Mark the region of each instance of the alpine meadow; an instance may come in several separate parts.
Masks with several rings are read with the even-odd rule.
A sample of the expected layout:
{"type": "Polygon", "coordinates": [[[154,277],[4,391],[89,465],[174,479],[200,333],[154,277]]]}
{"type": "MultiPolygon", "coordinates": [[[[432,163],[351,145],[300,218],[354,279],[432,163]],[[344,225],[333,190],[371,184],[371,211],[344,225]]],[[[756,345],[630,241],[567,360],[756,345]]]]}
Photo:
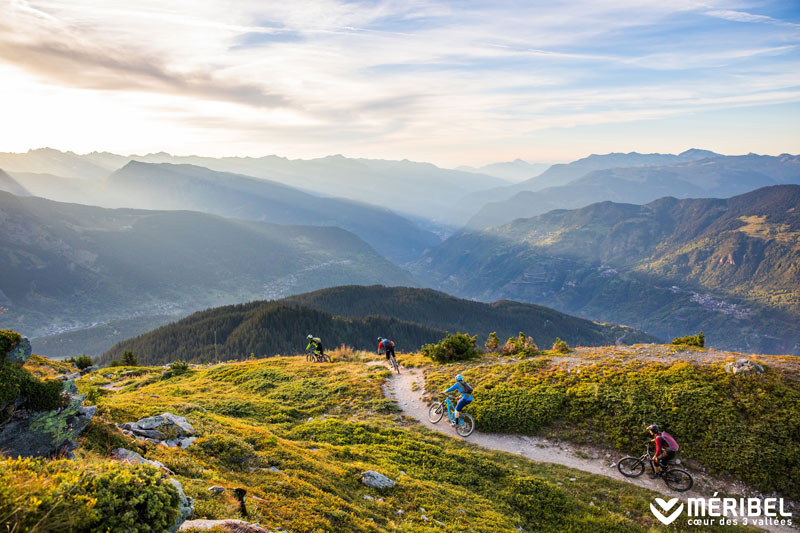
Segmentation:
{"type": "Polygon", "coordinates": [[[0,4],[0,361],[0,530],[10,533],[170,533],[519,532],[612,533],[797,532],[800,517],[800,4],[775,0],[684,2],[477,2],[356,0],[154,2],[17,0],[0,4]]]}

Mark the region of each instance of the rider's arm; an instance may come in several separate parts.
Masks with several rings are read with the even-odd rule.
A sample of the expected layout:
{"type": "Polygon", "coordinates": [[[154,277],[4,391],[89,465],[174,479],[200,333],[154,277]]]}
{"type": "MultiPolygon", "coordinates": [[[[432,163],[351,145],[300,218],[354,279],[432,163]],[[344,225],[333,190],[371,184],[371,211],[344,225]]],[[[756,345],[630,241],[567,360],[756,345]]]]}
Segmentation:
{"type": "Polygon", "coordinates": [[[306,346],[306,351],[310,350],[313,344],[314,343],[309,343],[307,347],[306,346]]]}
{"type": "Polygon", "coordinates": [[[445,391],[445,393],[449,393],[457,390],[460,391],[460,389],[458,386],[458,382],[451,387],[445,391]]]}
{"type": "Polygon", "coordinates": [[[655,454],[656,458],[659,454],[661,450],[661,443],[662,437],[658,436],[654,439],[654,440],[656,444],[656,449],[655,454]]]}

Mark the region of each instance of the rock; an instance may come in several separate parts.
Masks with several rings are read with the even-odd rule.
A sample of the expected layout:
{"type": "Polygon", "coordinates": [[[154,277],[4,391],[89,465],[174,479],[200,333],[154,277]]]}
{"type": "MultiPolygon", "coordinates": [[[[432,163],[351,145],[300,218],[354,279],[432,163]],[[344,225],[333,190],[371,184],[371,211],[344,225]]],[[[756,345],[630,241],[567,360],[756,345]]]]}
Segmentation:
{"type": "Polygon", "coordinates": [[[91,421],[97,410],[96,406],[86,407],[82,405],[85,396],[70,396],[70,400],[66,407],[56,410],[41,412],[20,412],[0,427],[0,448],[7,457],[64,456],[71,456],[71,452],[78,446],[75,440],[91,421]]]}
{"type": "Polygon", "coordinates": [[[369,487],[383,490],[391,488],[395,486],[396,482],[377,472],[373,471],[366,471],[361,473],[361,483],[369,487]]]}
{"type": "Polygon", "coordinates": [[[138,453],[124,448],[119,448],[112,450],[111,454],[113,458],[121,462],[132,464],[146,464],[165,471],[171,473],[161,462],[146,459],[138,453]]]}
{"type": "Polygon", "coordinates": [[[271,466],[267,468],[267,470],[272,472],[279,473],[281,472],[281,470],[274,466],[271,466]]]}
{"type": "Polygon", "coordinates": [[[424,521],[429,521],[428,517],[425,515],[423,514],[419,517],[424,521]]]}
{"type": "Polygon", "coordinates": [[[213,486],[208,488],[209,491],[215,494],[219,494],[225,492],[226,488],[219,486],[213,486]]]}
{"type": "Polygon", "coordinates": [[[178,444],[176,440],[169,439],[171,440],[161,441],[160,444],[171,448],[177,448],[178,444]]]}
{"type": "Polygon", "coordinates": [[[570,483],[571,482],[575,482],[576,480],[576,478],[569,478],[570,483]]]}
{"type": "Polygon", "coordinates": [[[422,507],[420,507],[419,510],[420,513],[425,513],[426,511],[426,509],[422,507]]]}
{"type": "Polygon", "coordinates": [[[174,525],[169,531],[172,532],[176,532],[185,521],[192,515],[193,509],[193,503],[192,499],[186,497],[181,484],[177,479],[171,477],[167,479],[177,489],[180,500],[179,509],[180,514],[174,525]]]}
{"type": "Polygon", "coordinates": [[[402,509],[398,509],[396,512],[397,515],[402,515],[404,513],[402,509]]]}
{"type": "Polygon", "coordinates": [[[20,366],[24,365],[28,360],[31,354],[31,345],[29,340],[25,337],[23,337],[18,344],[19,345],[6,355],[9,361],[20,366]]]}
{"type": "Polygon", "coordinates": [[[364,496],[363,494],[363,499],[369,501],[375,500],[373,499],[375,498],[370,495],[366,494],[365,494],[364,496]]]}
{"type": "Polygon", "coordinates": [[[164,433],[154,429],[142,429],[134,425],[131,430],[135,434],[143,437],[147,437],[158,440],[163,440],[165,437],[164,433]]]}
{"type": "Polygon", "coordinates": [[[724,368],[726,372],[734,374],[745,373],[763,373],[764,369],[761,365],[754,363],[747,359],[740,359],[735,362],[729,362],[725,364],[724,368]]]}
{"type": "Polygon", "coordinates": [[[193,436],[195,431],[191,424],[183,417],[169,413],[162,413],[164,414],[142,419],[133,424],[131,429],[136,432],[138,427],[139,430],[157,430],[167,437],[174,438],[193,436]]]}
{"type": "Polygon", "coordinates": [[[217,528],[235,533],[271,533],[259,525],[250,523],[236,519],[210,520],[202,519],[185,521],[177,531],[202,530],[209,530],[217,528]]]}
{"type": "Polygon", "coordinates": [[[178,445],[183,449],[187,448],[197,440],[197,438],[195,437],[188,437],[181,439],[178,441],[178,445]]]}

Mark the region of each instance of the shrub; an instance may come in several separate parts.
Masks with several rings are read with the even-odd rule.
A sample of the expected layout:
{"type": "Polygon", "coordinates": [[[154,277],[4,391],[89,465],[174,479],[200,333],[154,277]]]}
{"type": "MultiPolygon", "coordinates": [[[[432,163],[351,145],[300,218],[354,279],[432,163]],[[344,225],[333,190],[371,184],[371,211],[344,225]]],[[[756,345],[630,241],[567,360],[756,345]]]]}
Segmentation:
{"type": "Polygon", "coordinates": [[[139,362],[132,351],[128,350],[128,351],[123,352],[122,358],[120,362],[122,366],[139,366],[139,362]]]}
{"type": "Polygon", "coordinates": [[[190,368],[188,363],[184,361],[179,360],[175,361],[169,365],[169,370],[163,373],[161,379],[168,379],[177,376],[185,374],[190,372],[190,368]]]}
{"type": "Polygon", "coordinates": [[[534,477],[518,477],[512,479],[509,489],[505,493],[505,498],[512,507],[516,510],[531,524],[537,524],[543,521],[551,522],[560,520],[567,511],[567,498],[563,491],[553,484],[534,477]]]}
{"type": "Polygon", "coordinates": [[[245,465],[254,461],[256,457],[254,448],[249,444],[235,437],[214,433],[197,440],[193,449],[201,451],[215,462],[218,461],[230,467],[237,469],[242,469],[245,465]]]}
{"type": "Polygon", "coordinates": [[[675,345],[684,345],[691,346],[704,347],[705,342],[705,338],[702,331],[695,335],[691,336],[677,337],[673,339],[672,344],[675,345]]]}
{"type": "Polygon", "coordinates": [[[491,332],[488,337],[484,344],[485,347],[488,352],[496,352],[499,347],[499,339],[496,332],[491,332]]]}
{"type": "Polygon", "coordinates": [[[420,350],[423,355],[441,363],[471,359],[480,353],[476,348],[477,336],[470,336],[467,334],[458,333],[454,335],[448,333],[446,337],[435,344],[425,344],[420,350]]]}
{"type": "Polygon", "coordinates": [[[76,357],[72,357],[65,360],[65,362],[71,363],[75,365],[79,370],[83,370],[92,366],[93,364],[92,358],[84,354],[76,357]]]}
{"type": "Polygon", "coordinates": [[[17,346],[22,338],[20,334],[12,330],[0,330],[0,359],[4,359],[7,354],[17,346]]]}
{"type": "Polygon", "coordinates": [[[567,353],[571,350],[566,342],[557,337],[553,345],[552,346],[552,350],[556,352],[563,353],[567,353]]]}
{"type": "Polygon", "coordinates": [[[59,380],[48,380],[42,381],[29,374],[22,382],[20,388],[20,395],[26,397],[25,407],[35,411],[46,411],[55,409],[66,406],[68,400],[66,396],[62,394],[63,386],[63,382],[59,380]]]}
{"type": "Polygon", "coordinates": [[[176,489],[158,470],[142,465],[132,466],[114,462],[90,463],[65,460],[51,461],[40,459],[0,460],[0,514],[13,531],[28,531],[38,529],[44,523],[46,531],[137,531],[142,533],[167,531],[178,518],[180,500],[176,489]]]}
{"type": "Polygon", "coordinates": [[[526,335],[520,331],[517,337],[511,337],[507,340],[502,349],[503,353],[510,355],[517,354],[528,356],[536,355],[538,351],[538,347],[534,342],[532,337],[526,335]]]}

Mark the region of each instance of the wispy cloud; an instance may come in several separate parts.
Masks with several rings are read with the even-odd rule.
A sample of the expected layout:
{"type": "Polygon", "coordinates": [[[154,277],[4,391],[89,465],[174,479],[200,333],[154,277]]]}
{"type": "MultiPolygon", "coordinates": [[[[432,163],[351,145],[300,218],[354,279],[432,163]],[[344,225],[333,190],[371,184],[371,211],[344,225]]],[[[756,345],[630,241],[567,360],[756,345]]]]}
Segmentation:
{"type": "MultiPolygon", "coordinates": [[[[106,99],[108,112],[127,117],[137,114],[159,131],[187,132],[164,140],[161,148],[178,152],[213,151],[260,153],[294,149],[290,155],[315,155],[361,149],[371,156],[419,157],[437,150],[450,155],[460,147],[508,140],[509,146],[523,146],[532,131],[619,123],[721,109],[800,102],[797,75],[800,10],[762,3],[757,7],[716,0],[641,1],[583,0],[568,3],[503,1],[497,2],[299,0],[292,2],[181,0],[167,3],[145,0],[134,4],[120,0],[8,0],[0,5],[0,65],[5,75],[19,76],[9,87],[22,87],[18,102],[41,89],[63,101],[85,99],[74,91],[90,91],[95,99],[106,99]]],[[[130,143],[131,135],[85,131],[82,135],[102,149],[116,135],[130,143]]],[[[126,151],[145,151],[140,145],[126,151]]]]}

